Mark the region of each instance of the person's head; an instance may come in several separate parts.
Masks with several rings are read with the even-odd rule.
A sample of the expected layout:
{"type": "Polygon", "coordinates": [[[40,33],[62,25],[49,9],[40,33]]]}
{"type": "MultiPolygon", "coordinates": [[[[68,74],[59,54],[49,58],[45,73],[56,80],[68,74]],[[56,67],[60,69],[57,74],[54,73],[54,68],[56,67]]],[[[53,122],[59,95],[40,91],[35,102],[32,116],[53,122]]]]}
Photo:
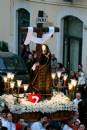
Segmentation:
{"type": "Polygon", "coordinates": [[[5,118],[6,118],[7,113],[4,109],[1,114],[2,117],[5,118]]]}
{"type": "Polygon", "coordinates": [[[31,59],[32,59],[32,54],[29,54],[28,58],[31,59]]]}
{"type": "Polygon", "coordinates": [[[81,99],[81,94],[82,93],[78,92],[76,94],[76,99],[79,99],[77,100],[81,99]]]}
{"type": "Polygon", "coordinates": [[[10,113],[7,114],[7,119],[8,121],[12,121],[12,114],[10,113]]]}
{"type": "Polygon", "coordinates": [[[77,120],[74,122],[74,125],[78,128],[79,128],[80,122],[81,121],[77,120]]]}
{"type": "Polygon", "coordinates": [[[20,118],[19,121],[19,122],[22,126],[24,123],[24,119],[20,118]]]}
{"type": "Polygon", "coordinates": [[[43,124],[47,123],[49,118],[48,119],[48,114],[44,113],[41,113],[40,116],[40,120],[42,124],[43,124]]]}
{"type": "Polygon", "coordinates": [[[64,68],[64,65],[62,63],[58,63],[58,69],[60,69],[64,68]]]}
{"type": "Polygon", "coordinates": [[[82,71],[83,66],[81,65],[83,64],[79,64],[78,67],[78,71],[82,71]]]}
{"type": "Polygon", "coordinates": [[[84,124],[80,124],[79,126],[79,130],[85,130],[85,128],[84,124]]]}
{"type": "Polygon", "coordinates": [[[25,119],[20,118],[19,121],[19,123],[22,127],[23,128],[27,127],[27,123],[23,120],[25,119]]]}
{"type": "Polygon", "coordinates": [[[43,44],[42,47],[42,53],[44,54],[48,54],[46,53],[50,52],[48,46],[45,44],[43,44]]]}
{"type": "Polygon", "coordinates": [[[43,54],[47,53],[47,49],[45,44],[43,44],[42,47],[42,52],[43,54]]]}
{"type": "Polygon", "coordinates": [[[73,123],[73,118],[71,118],[67,120],[67,124],[70,125],[74,124],[73,123]]]}
{"type": "Polygon", "coordinates": [[[79,113],[80,112],[76,111],[74,113],[75,118],[78,119],[79,117],[79,113]]]}

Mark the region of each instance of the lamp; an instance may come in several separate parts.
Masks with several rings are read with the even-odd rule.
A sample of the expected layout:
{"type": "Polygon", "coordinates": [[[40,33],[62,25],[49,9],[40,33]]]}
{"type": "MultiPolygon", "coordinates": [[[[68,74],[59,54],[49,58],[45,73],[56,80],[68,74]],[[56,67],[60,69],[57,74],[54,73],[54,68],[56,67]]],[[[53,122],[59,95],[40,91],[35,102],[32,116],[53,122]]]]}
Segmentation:
{"type": "Polygon", "coordinates": [[[3,78],[5,86],[5,93],[6,91],[9,95],[10,83],[14,78],[14,74],[10,72],[8,72],[6,76],[3,76],[3,78]]]}
{"type": "Polygon", "coordinates": [[[58,80],[57,87],[58,91],[60,91],[62,87],[60,77],[61,79],[61,71],[58,71],[57,74],[58,80]]]}
{"type": "Polygon", "coordinates": [[[75,88],[77,84],[77,80],[73,79],[71,79],[71,83],[74,87],[75,88]]]}
{"type": "Polygon", "coordinates": [[[68,77],[65,73],[64,77],[64,81],[66,81],[68,77]]]}
{"type": "Polygon", "coordinates": [[[5,86],[5,91],[7,91],[7,76],[4,76],[3,78],[5,86]]]}
{"type": "Polygon", "coordinates": [[[72,99],[72,90],[73,88],[72,83],[68,83],[69,94],[69,98],[72,99]]]}
{"type": "Polygon", "coordinates": [[[10,88],[12,89],[12,93],[13,95],[13,91],[15,84],[15,82],[13,81],[10,82],[10,88]]]}
{"type": "Polygon", "coordinates": [[[17,86],[18,92],[18,96],[19,98],[19,93],[22,82],[22,80],[17,80],[17,86]]]}
{"type": "Polygon", "coordinates": [[[26,92],[28,88],[28,84],[23,84],[24,90],[24,98],[26,96],[26,92]]]}
{"type": "Polygon", "coordinates": [[[7,74],[7,78],[10,79],[11,78],[11,74],[13,73],[8,72],[7,74]]]}
{"type": "Polygon", "coordinates": [[[74,98],[74,94],[76,90],[77,82],[77,80],[73,79],[71,79],[72,89],[72,96],[73,94],[72,98],[74,98]]]}
{"type": "Polygon", "coordinates": [[[69,80],[72,81],[68,84],[69,94],[70,99],[73,99],[74,98],[74,94],[76,90],[77,81],[78,80],[74,79],[69,80]]]}
{"type": "Polygon", "coordinates": [[[65,87],[66,84],[65,83],[67,79],[68,75],[64,74],[66,75],[62,75],[62,72],[61,71],[57,71],[55,74],[54,71],[51,75],[53,82],[53,87],[56,87],[58,91],[61,91],[62,88],[65,87]],[[62,76],[63,76],[62,81],[64,81],[64,84],[62,86],[61,77],[62,76]],[[55,83],[56,83],[56,84],[55,85],[55,83]]]}
{"type": "Polygon", "coordinates": [[[56,71],[58,72],[52,72],[51,75],[53,82],[53,87],[58,89],[56,90],[59,91],[63,91],[66,95],[70,97],[71,100],[74,96],[74,92],[76,91],[77,80],[75,79],[69,79],[67,74],[66,73],[64,74],[63,75],[61,71],[56,71]],[[68,79],[68,80],[67,81],[67,79],[68,79]]]}
{"type": "Polygon", "coordinates": [[[57,73],[57,76],[60,80],[61,74],[61,72],[59,70],[57,73]]]}
{"type": "Polygon", "coordinates": [[[10,82],[10,87],[12,90],[12,94],[15,98],[16,96],[16,103],[19,103],[19,98],[24,98],[22,97],[24,96],[20,97],[20,95],[19,95],[21,84],[22,86],[22,80],[16,80],[16,86],[17,84],[16,89],[17,89],[16,93],[13,93],[14,85],[15,87],[15,82],[13,81],[10,82]]]}
{"type": "Polygon", "coordinates": [[[8,92],[9,95],[11,93],[15,98],[16,96],[16,103],[19,103],[19,100],[17,99],[22,98],[26,96],[26,92],[28,88],[28,84],[22,84],[22,80],[19,79],[19,80],[14,81],[14,76],[16,75],[10,72],[8,72],[6,76],[3,76],[3,78],[5,86],[5,91],[8,92]],[[20,95],[20,89],[23,85],[24,93],[23,95],[20,95]],[[10,92],[10,90],[11,90],[11,91],[10,92]]]}
{"type": "Polygon", "coordinates": [[[10,76],[11,80],[13,80],[15,75],[14,75],[12,72],[10,76]]]}

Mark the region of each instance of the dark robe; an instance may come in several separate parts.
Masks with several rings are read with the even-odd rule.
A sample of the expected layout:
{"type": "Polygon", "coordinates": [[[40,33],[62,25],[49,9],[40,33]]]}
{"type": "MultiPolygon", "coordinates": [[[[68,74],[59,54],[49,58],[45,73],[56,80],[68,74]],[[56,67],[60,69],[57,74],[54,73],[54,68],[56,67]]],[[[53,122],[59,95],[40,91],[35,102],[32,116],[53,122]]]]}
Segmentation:
{"type": "Polygon", "coordinates": [[[50,93],[50,88],[52,83],[50,82],[52,81],[51,78],[51,54],[50,53],[48,54],[44,55],[46,54],[41,54],[41,57],[39,61],[39,67],[38,65],[36,69],[35,72],[36,70],[35,80],[33,84],[33,85],[39,92],[43,94],[50,93]]]}

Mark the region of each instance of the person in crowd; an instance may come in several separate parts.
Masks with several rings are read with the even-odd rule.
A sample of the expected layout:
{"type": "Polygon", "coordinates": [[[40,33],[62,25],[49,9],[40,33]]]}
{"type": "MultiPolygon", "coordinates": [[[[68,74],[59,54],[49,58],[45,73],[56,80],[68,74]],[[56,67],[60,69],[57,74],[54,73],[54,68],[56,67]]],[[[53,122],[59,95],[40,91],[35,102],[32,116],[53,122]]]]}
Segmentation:
{"type": "Polygon", "coordinates": [[[79,112],[78,111],[78,107],[79,101],[80,103],[82,101],[81,97],[81,93],[80,92],[76,92],[76,97],[73,101],[75,107],[75,111],[79,112]]]}
{"type": "Polygon", "coordinates": [[[26,51],[26,44],[25,46],[22,42],[21,47],[21,56],[24,60],[24,56],[26,51]]]}
{"type": "Polygon", "coordinates": [[[56,59],[55,54],[52,54],[51,57],[51,70],[52,72],[56,72],[57,70],[57,57],[56,59]]]}
{"type": "Polygon", "coordinates": [[[2,126],[2,122],[0,118],[0,130],[7,130],[7,127],[2,126]]]}
{"type": "Polygon", "coordinates": [[[67,120],[67,121],[63,127],[62,130],[73,130],[72,125],[72,120],[70,119],[71,120],[67,120]]]}
{"type": "Polygon", "coordinates": [[[44,113],[41,113],[39,121],[35,122],[31,125],[31,130],[46,130],[45,126],[46,128],[49,123],[48,120],[48,115],[44,113]]]}
{"type": "Polygon", "coordinates": [[[24,119],[20,118],[18,122],[16,124],[16,130],[24,130],[27,125],[27,123],[25,123],[24,119]]]}
{"type": "Polygon", "coordinates": [[[62,63],[58,63],[57,66],[57,70],[61,72],[62,74],[66,73],[66,70],[63,64],[62,63]]]}
{"type": "Polygon", "coordinates": [[[76,79],[77,80],[76,72],[75,72],[71,70],[70,73],[70,79],[76,79]]]}
{"type": "Polygon", "coordinates": [[[2,110],[1,114],[1,118],[2,126],[5,126],[6,128],[7,122],[7,111],[6,110],[2,110]]]}
{"type": "MultiPolygon", "coordinates": [[[[79,112],[77,111],[75,111],[74,114],[73,118],[75,123],[76,121],[78,125],[79,123],[80,125],[81,120],[80,122],[79,116],[79,112]]],[[[79,107],[79,104],[78,105],[79,107]]]]}
{"type": "Polygon", "coordinates": [[[80,120],[79,119],[74,121],[75,130],[78,130],[80,124],[80,120]]]}
{"type": "Polygon", "coordinates": [[[85,125],[81,123],[79,126],[78,130],[85,130],[85,125]]]}
{"type": "Polygon", "coordinates": [[[85,98],[86,94],[86,78],[84,72],[82,68],[82,65],[79,65],[78,68],[78,90],[81,94],[82,98],[85,98]]]}
{"type": "Polygon", "coordinates": [[[29,45],[27,45],[21,44],[21,57],[24,59],[25,63],[27,62],[29,54],[31,54],[30,50],[29,45]]]}
{"type": "Polygon", "coordinates": [[[33,62],[32,58],[32,54],[30,54],[29,53],[28,58],[26,62],[26,64],[28,69],[29,75],[31,72],[32,62],[33,62]]]}
{"type": "Polygon", "coordinates": [[[16,130],[16,127],[12,120],[12,115],[13,114],[9,113],[7,115],[7,122],[6,126],[8,129],[9,130],[16,130]]]}

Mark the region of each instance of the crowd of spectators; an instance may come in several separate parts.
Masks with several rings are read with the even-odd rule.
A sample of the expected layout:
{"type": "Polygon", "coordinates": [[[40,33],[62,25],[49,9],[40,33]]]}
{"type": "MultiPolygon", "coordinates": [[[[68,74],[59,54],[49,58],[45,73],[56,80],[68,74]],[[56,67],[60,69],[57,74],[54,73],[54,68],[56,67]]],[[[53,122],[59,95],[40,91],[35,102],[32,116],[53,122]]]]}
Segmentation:
{"type": "Polygon", "coordinates": [[[77,116],[77,110],[76,112],[73,117],[74,118],[68,118],[68,120],[60,121],[54,120],[50,119],[50,115],[47,113],[41,113],[39,119],[33,122],[28,120],[27,121],[21,118],[19,118],[19,120],[15,122],[12,121],[14,120],[11,113],[4,110],[0,113],[0,130],[86,130],[86,126],[81,122],[79,118],[79,113],[77,116]]]}

